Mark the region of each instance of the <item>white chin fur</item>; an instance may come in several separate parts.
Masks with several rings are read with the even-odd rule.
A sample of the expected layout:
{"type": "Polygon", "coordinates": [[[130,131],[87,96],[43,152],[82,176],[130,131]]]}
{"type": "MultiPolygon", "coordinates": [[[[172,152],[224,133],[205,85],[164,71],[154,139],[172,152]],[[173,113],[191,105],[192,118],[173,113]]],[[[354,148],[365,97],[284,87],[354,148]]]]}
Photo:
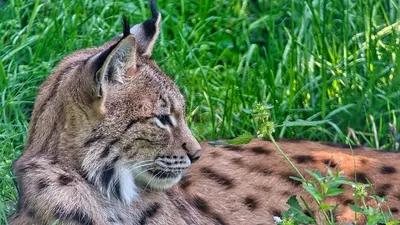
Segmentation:
{"type": "Polygon", "coordinates": [[[182,175],[177,176],[173,178],[161,179],[156,178],[150,175],[147,171],[145,172],[142,170],[137,169],[139,170],[133,170],[132,173],[134,178],[135,176],[135,183],[139,186],[144,189],[154,189],[158,190],[165,189],[172,187],[172,186],[180,181],[182,177],[182,175]]]}
{"type": "Polygon", "coordinates": [[[135,183],[130,170],[123,166],[117,166],[117,170],[119,174],[119,180],[120,190],[122,201],[126,204],[130,204],[134,201],[138,199],[139,196],[138,189],[135,183]]]}
{"type": "Polygon", "coordinates": [[[165,189],[169,188],[180,181],[182,177],[182,175],[179,175],[179,176],[172,178],[163,179],[159,179],[153,178],[151,182],[151,184],[148,185],[150,186],[154,189],[165,189]]]}

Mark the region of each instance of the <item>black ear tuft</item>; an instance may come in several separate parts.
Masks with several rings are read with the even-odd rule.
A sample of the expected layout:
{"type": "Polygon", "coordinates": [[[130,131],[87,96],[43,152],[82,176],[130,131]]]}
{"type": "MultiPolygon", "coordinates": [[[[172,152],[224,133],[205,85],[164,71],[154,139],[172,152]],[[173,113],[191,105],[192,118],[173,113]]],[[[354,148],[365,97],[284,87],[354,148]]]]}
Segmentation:
{"type": "Polygon", "coordinates": [[[156,2],[156,0],[150,0],[150,7],[152,14],[152,18],[149,19],[143,22],[143,26],[146,37],[153,37],[156,32],[156,26],[157,20],[159,13],[157,9],[156,2]]]}
{"type": "Polygon", "coordinates": [[[152,14],[152,18],[156,18],[158,17],[158,13],[159,13],[157,9],[156,2],[156,0],[150,0],[150,7],[152,14]]]}
{"type": "Polygon", "coordinates": [[[123,19],[122,17],[123,23],[123,35],[122,39],[126,37],[130,34],[130,26],[128,21],[126,17],[123,14],[123,19]]]}

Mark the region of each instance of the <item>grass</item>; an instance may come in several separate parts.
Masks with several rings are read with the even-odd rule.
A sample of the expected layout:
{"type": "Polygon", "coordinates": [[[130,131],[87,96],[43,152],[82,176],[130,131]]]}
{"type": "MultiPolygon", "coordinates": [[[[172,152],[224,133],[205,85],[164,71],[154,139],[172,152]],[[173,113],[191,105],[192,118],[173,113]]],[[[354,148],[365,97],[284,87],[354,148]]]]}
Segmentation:
{"type": "MultiPolygon", "coordinates": [[[[163,29],[153,56],[168,74],[176,80],[187,101],[187,114],[191,129],[199,139],[212,139],[226,137],[234,137],[247,131],[256,134],[256,125],[251,117],[251,108],[257,103],[272,105],[271,117],[278,125],[274,134],[279,138],[290,138],[342,142],[350,135],[353,142],[380,148],[394,148],[395,140],[390,133],[389,122],[395,125],[400,123],[400,53],[400,11],[398,2],[387,0],[315,0],[295,1],[259,0],[182,0],[178,1],[159,1],[158,5],[163,17],[163,29]]],[[[16,201],[15,192],[10,171],[12,162],[23,150],[31,111],[38,87],[62,58],[75,50],[101,44],[121,32],[121,15],[125,14],[132,22],[139,22],[150,16],[146,0],[98,1],[78,0],[44,1],[0,0],[0,162],[0,213],[2,217],[11,211],[12,203],[16,201]]]]}

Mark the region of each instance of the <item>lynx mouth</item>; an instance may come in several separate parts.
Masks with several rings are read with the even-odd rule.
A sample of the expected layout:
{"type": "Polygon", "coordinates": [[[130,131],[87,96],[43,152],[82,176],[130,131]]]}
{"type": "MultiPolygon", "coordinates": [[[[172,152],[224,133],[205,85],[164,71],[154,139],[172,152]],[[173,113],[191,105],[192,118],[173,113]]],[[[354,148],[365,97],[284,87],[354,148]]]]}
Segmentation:
{"type": "Polygon", "coordinates": [[[169,188],[180,181],[185,170],[173,170],[163,169],[151,167],[144,168],[131,171],[136,185],[144,189],[160,190],[169,188]]]}
{"type": "Polygon", "coordinates": [[[176,172],[168,171],[157,169],[153,169],[148,171],[148,173],[152,176],[157,179],[167,179],[176,178],[180,175],[182,175],[182,172],[176,172]]]}

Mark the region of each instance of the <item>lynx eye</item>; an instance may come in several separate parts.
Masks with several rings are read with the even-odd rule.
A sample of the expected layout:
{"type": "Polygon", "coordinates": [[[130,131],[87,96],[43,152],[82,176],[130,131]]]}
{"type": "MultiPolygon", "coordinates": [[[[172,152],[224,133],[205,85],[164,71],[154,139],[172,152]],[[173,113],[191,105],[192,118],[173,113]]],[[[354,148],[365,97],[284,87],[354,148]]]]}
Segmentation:
{"type": "Polygon", "coordinates": [[[160,115],[156,117],[157,119],[156,121],[158,122],[159,121],[162,125],[167,126],[174,126],[174,121],[173,123],[172,119],[170,115],[160,115]]]}

